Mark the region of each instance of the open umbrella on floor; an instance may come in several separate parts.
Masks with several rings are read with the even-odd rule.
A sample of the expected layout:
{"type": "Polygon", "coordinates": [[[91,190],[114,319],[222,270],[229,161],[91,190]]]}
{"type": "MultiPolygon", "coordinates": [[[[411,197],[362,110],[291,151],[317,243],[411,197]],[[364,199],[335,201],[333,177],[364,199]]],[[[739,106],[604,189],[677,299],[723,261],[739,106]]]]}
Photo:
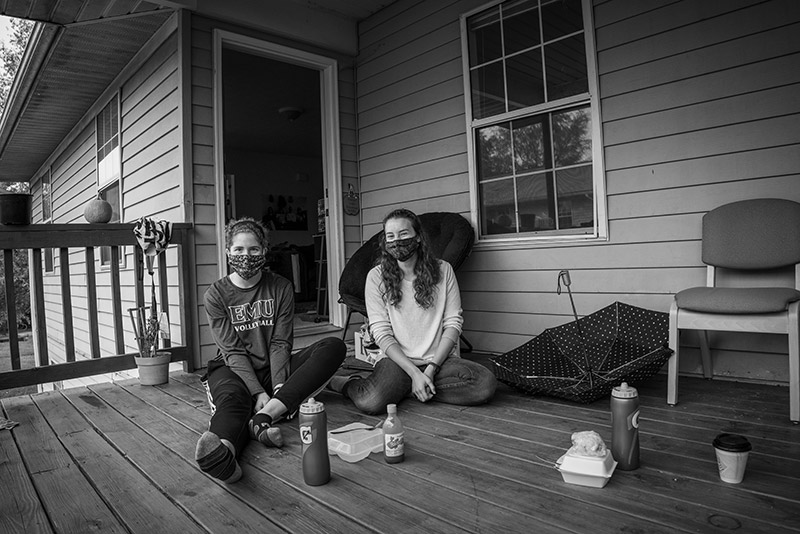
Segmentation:
{"type": "Polygon", "coordinates": [[[633,384],[648,378],[658,372],[673,352],[668,346],[668,313],[641,308],[620,302],[616,302],[598,311],[569,323],[548,329],[524,344],[506,353],[491,359],[496,376],[500,381],[533,395],[548,395],[588,404],[611,393],[612,388],[624,381],[633,384]]]}

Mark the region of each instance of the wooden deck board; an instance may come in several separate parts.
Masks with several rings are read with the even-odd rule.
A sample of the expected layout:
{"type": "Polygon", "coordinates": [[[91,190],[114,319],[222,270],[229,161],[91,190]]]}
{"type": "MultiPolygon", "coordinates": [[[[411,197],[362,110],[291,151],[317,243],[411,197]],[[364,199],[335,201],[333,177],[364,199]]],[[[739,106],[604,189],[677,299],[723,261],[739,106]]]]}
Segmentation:
{"type": "MultiPolygon", "coordinates": [[[[289,532],[293,533],[498,532],[710,532],[733,529],[743,532],[800,532],[800,428],[788,421],[788,388],[682,378],[680,402],[675,408],[665,405],[666,380],[660,375],[641,385],[641,468],[628,472],[618,470],[603,490],[565,484],[553,463],[569,446],[572,432],[593,429],[610,443],[608,399],[585,405],[524,395],[503,385],[489,406],[463,407],[409,400],[400,405],[400,414],[408,433],[406,462],[388,466],[377,453],[353,465],[331,456],[332,481],[315,488],[303,484],[297,420],[281,424],[287,446],[272,450],[253,442],[240,457],[245,477],[230,487],[204,475],[194,464],[194,443],[207,426],[209,410],[197,375],[176,372],[165,386],[143,387],[133,380],[2,399],[2,415],[21,424],[0,434],[0,526],[3,533],[162,532],[289,532]],[[731,485],[719,481],[711,440],[722,430],[745,434],[754,445],[743,484],[731,485]]],[[[359,413],[348,400],[326,391],[318,397],[326,404],[330,429],[354,421],[377,422],[380,418],[359,413]]]]}

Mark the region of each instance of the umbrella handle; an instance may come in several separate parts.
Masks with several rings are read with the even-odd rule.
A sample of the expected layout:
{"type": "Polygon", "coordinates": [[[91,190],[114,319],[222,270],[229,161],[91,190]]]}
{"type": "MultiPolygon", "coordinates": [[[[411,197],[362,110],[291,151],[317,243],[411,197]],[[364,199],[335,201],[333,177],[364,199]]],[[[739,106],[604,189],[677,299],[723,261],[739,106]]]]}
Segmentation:
{"type": "Polygon", "coordinates": [[[566,286],[569,296],[574,318],[577,322],[578,317],[573,298],[571,291],[571,278],[568,270],[562,270],[558,273],[558,277],[557,294],[560,295],[561,293],[561,286],[562,282],[566,286]]]}

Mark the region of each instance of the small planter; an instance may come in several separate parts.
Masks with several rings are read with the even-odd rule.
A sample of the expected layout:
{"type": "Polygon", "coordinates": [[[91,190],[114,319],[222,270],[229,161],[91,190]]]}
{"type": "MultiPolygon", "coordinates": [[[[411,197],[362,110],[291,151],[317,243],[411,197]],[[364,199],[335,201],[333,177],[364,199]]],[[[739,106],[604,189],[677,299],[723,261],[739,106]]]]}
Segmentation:
{"type": "Polygon", "coordinates": [[[0,193],[0,224],[7,225],[31,225],[31,215],[32,195],[28,193],[0,193]]]}
{"type": "Polygon", "coordinates": [[[171,361],[171,352],[160,352],[154,357],[134,357],[139,371],[139,380],[141,385],[160,385],[168,382],[169,374],[169,365],[171,361]]]}

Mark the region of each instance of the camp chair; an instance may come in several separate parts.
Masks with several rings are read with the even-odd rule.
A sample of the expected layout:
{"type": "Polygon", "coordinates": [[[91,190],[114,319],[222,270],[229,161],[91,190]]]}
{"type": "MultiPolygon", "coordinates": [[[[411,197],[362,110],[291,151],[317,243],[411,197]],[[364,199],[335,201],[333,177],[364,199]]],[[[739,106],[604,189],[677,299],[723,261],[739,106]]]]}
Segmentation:
{"type": "MultiPolygon", "coordinates": [[[[470,253],[474,240],[474,231],[469,221],[457,213],[445,212],[432,212],[419,215],[423,230],[436,257],[450,263],[454,270],[458,269],[470,253]]],[[[368,272],[380,259],[380,240],[382,230],[373,236],[356,251],[346,264],[339,282],[340,303],[346,304],[348,310],[343,335],[343,340],[347,333],[352,314],[354,311],[366,316],[366,308],[364,290],[368,272]]],[[[461,341],[467,347],[461,350],[466,353],[472,350],[472,346],[462,334],[461,341]]]]}
{"type": "Polygon", "coordinates": [[[667,404],[676,405],[678,392],[679,329],[699,330],[701,357],[704,376],[710,379],[713,375],[712,364],[706,330],[788,334],[789,350],[790,420],[797,424],[800,418],[800,203],[782,199],[753,199],[724,205],[707,213],[702,220],[702,260],[707,266],[707,287],[688,288],[676,294],[670,310],[669,346],[675,351],[669,360],[667,404]],[[778,269],[792,267],[794,271],[794,287],[764,287],[764,275],[771,275],[773,281],[778,269]],[[721,287],[716,284],[718,274],[728,271],[737,282],[735,287],[721,287]]]}

